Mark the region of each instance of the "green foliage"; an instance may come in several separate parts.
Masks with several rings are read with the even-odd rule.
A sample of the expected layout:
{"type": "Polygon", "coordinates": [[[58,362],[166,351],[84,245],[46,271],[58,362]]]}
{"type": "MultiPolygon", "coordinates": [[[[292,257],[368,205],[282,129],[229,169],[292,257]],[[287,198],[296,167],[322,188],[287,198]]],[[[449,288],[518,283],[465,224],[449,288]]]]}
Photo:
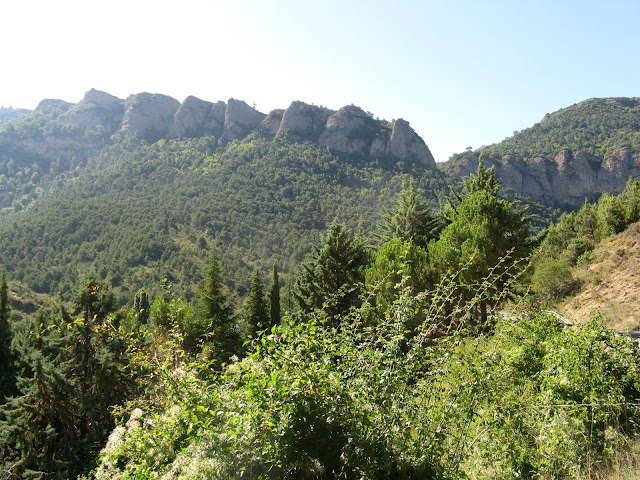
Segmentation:
{"type": "Polygon", "coordinates": [[[253,352],[242,361],[231,366],[222,376],[208,381],[189,376],[176,378],[172,400],[173,407],[159,413],[136,411],[126,425],[114,432],[107,445],[95,478],[151,478],[164,475],[168,478],[262,478],[293,479],[342,478],[442,478],[436,449],[415,434],[411,405],[415,400],[407,386],[413,373],[402,350],[404,331],[402,315],[390,315],[388,321],[374,328],[364,327],[362,313],[354,311],[339,330],[311,319],[293,326],[280,326],[270,335],[263,336],[253,352]]]}
{"type": "Polygon", "coordinates": [[[10,322],[10,307],[8,295],[8,289],[5,272],[3,270],[0,280],[0,402],[4,402],[5,398],[13,394],[15,390],[14,354],[11,349],[11,341],[13,334],[10,322]]]}
{"type": "Polygon", "coordinates": [[[133,311],[139,323],[143,325],[147,324],[149,320],[150,310],[150,305],[149,298],[146,292],[142,289],[136,293],[134,300],[133,307],[133,311]]]}
{"type": "MultiPolygon", "coordinates": [[[[423,296],[400,293],[380,324],[368,326],[369,304],[351,311],[338,329],[310,315],[303,321],[278,327],[262,338],[242,361],[232,364],[220,375],[208,375],[206,367],[182,366],[168,374],[168,407],[137,409],[112,433],[94,478],[176,478],[209,479],[426,478],[460,480],[467,478],[584,478],[585,473],[614,460],[614,452],[621,452],[638,431],[640,391],[638,345],[607,330],[597,319],[575,330],[563,330],[553,315],[511,316],[497,322],[493,335],[465,336],[466,326],[437,339],[432,338],[435,316],[450,293],[446,290],[435,293],[426,305],[423,296]],[[407,342],[406,326],[422,308],[427,319],[407,342]]],[[[469,309],[482,300],[475,298],[461,309],[469,309]]]]}
{"type": "Polygon", "coordinates": [[[280,292],[280,284],[277,265],[278,264],[274,263],[273,268],[273,272],[272,281],[269,294],[270,316],[270,326],[272,327],[281,323],[281,315],[280,292]]]}
{"type": "Polygon", "coordinates": [[[231,304],[224,291],[217,251],[213,250],[210,255],[204,282],[201,288],[197,314],[198,323],[202,328],[204,342],[213,346],[213,355],[220,364],[228,363],[233,355],[239,355],[242,342],[238,328],[234,318],[231,304]]]}
{"type": "MultiPolygon", "coordinates": [[[[369,265],[365,271],[365,283],[369,292],[373,292],[378,316],[392,306],[398,297],[404,292],[408,292],[412,295],[417,295],[434,287],[436,279],[428,259],[427,250],[409,241],[403,242],[400,238],[396,238],[384,244],[380,248],[373,256],[369,265]]],[[[408,325],[407,328],[415,328],[417,325],[408,325]]]]}
{"type": "Polygon", "coordinates": [[[533,287],[540,300],[546,301],[553,297],[559,298],[570,293],[576,285],[570,278],[569,268],[587,261],[591,252],[600,241],[624,230],[631,224],[640,220],[640,182],[630,179],[624,191],[616,197],[605,193],[596,204],[587,202],[576,212],[563,214],[557,223],[549,227],[548,231],[535,256],[533,264],[533,287]]]}
{"type": "Polygon", "coordinates": [[[380,232],[377,236],[380,243],[385,243],[397,237],[403,241],[411,241],[421,247],[426,247],[430,240],[436,237],[444,226],[442,219],[432,216],[429,210],[421,199],[415,183],[411,182],[409,188],[403,187],[398,199],[395,209],[387,211],[379,228],[380,232]]]}
{"type": "Polygon", "coordinates": [[[0,107],[0,125],[15,121],[29,114],[31,112],[26,109],[7,107],[0,107]]]}
{"type": "Polygon", "coordinates": [[[171,335],[182,349],[188,351],[195,351],[200,347],[205,332],[201,322],[199,322],[195,315],[191,304],[181,298],[176,297],[171,290],[167,288],[165,292],[156,296],[153,303],[150,308],[149,317],[152,325],[158,330],[161,335],[171,335]]]}
{"type": "Polygon", "coordinates": [[[567,264],[561,260],[552,258],[545,258],[536,263],[534,272],[531,281],[531,287],[536,296],[543,302],[549,302],[566,296],[573,292],[577,286],[577,282],[574,278],[567,264]]]}
{"type": "MultiPolygon", "coordinates": [[[[61,173],[42,173],[36,202],[18,212],[0,214],[0,254],[12,279],[26,284],[39,293],[71,289],[86,271],[94,271],[99,278],[112,284],[119,305],[127,304],[141,287],[153,298],[163,278],[168,278],[179,296],[191,301],[197,297],[206,262],[202,254],[202,246],[218,244],[221,265],[227,273],[225,283],[231,292],[246,295],[254,269],[258,267],[265,271],[277,262],[282,273],[289,274],[310,252],[334,217],[369,234],[374,231],[381,211],[391,206],[403,183],[414,177],[418,189],[426,193],[424,203],[436,207],[438,194],[446,189],[445,175],[415,165],[411,170],[403,171],[370,158],[340,158],[310,143],[294,143],[256,139],[220,147],[214,137],[173,141],[163,141],[148,145],[142,142],[115,138],[97,152],[77,155],[78,165],[61,173]]],[[[47,160],[46,165],[55,164],[55,160],[47,160]]]]}
{"type": "MultiPolygon", "coordinates": [[[[558,111],[545,117],[541,122],[510,137],[497,144],[483,148],[484,157],[500,160],[504,155],[511,155],[529,162],[537,157],[552,160],[562,149],[568,149],[574,152],[581,151],[605,160],[615,155],[619,148],[626,147],[635,153],[640,152],[640,98],[611,98],[609,99],[591,99],[558,111]]],[[[459,158],[470,154],[460,154],[459,158]]]]}
{"type": "Polygon", "coordinates": [[[267,329],[271,322],[270,313],[264,293],[264,284],[262,278],[262,274],[258,268],[252,279],[246,310],[246,318],[250,331],[251,338],[257,338],[260,331],[267,329]]]}
{"type": "Polygon", "coordinates": [[[108,309],[111,303],[107,286],[89,280],[80,288],[74,309],[80,316],[72,318],[62,304],[51,316],[42,311],[22,328],[13,341],[18,355],[18,394],[7,401],[0,409],[0,434],[3,447],[0,458],[3,471],[11,478],[72,478],[92,468],[98,452],[114,425],[111,408],[125,401],[133,391],[134,383],[130,370],[125,339],[119,334],[108,309]]]}
{"type": "MultiPolygon", "coordinates": [[[[435,269],[443,279],[455,276],[455,281],[460,287],[459,295],[467,300],[475,296],[477,287],[490,277],[501,278],[513,269],[520,259],[528,255],[526,216],[511,202],[499,198],[485,190],[478,190],[463,198],[459,206],[449,213],[451,222],[443,231],[439,239],[429,244],[429,257],[435,269]]],[[[486,323],[487,304],[483,302],[480,309],[482,324],[486,323]]],[[[494,293],[502,290],[505,281],[496,281],[494,293]]]]}
{"type": "Polygon", "coordinates": [[[302,272],[296,280],[296,288],[294,295],[301,309],[307,313],[324,307],[330,318],[335,318],[338,314],[347,312],[351,306],[356,305],[359,297],[359,288],[364,279],[363,269],[368,259],[368,255],[363,239],[359,236],[353,237],[344,225],[335,220],[330,226],[324,238],[321,246],[314,246],[314,254],[312,260],[302,265],[302,272]]]}

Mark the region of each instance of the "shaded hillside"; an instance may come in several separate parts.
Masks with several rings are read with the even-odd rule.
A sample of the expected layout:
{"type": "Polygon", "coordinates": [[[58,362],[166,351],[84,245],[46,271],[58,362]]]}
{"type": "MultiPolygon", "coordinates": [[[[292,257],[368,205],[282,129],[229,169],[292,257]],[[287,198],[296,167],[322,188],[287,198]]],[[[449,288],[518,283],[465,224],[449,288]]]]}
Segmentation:
{"type": "Polygon", "coordinates": [[[573,274],[580,284],[579,290],[575,294],[558,304],[556,308],[570,318],[580,322],[588,320],[591,313],[595,310],[599,311],[606,323],[613,329],[627,331],[640,331],[640,223],[635,223],[623,232],[603,240],[594,250],[588,262],[573,269],[573,274]]]}
{"type": "Polygon", "coordinates": [[[606,98],[588,100],[545,116],[541,122],[499,143],[454,156],[440,167],[452,176],[467,175],[477,169],[478,157],[482,154],[488,166],[495,165],[497,175],[503,180],[503,185],[517,193],[550,206],[573,207],[581,205],[585,199],[594,200],[603,192],[618,193],[622,191],[628,178],[640,176],[640,98],[606,98]]]}

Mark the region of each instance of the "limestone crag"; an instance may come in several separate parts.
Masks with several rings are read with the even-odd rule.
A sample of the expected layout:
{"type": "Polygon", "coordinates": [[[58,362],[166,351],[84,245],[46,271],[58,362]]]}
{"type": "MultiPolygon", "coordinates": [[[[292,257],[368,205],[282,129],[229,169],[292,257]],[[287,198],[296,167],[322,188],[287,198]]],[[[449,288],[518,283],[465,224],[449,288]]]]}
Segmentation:
{"type": "Polygon", "coordinates": [[[306,104],[300,101],[293,101],[285,111],[282,118],[276,137],[283,138],[293,142],[297,142],[307,140],[316,141],[324,129],[329,118],[335,112],[327,108],[306,104]]]}
{"type": "Polygon", "coordinates": [[[226,107],[224,122],[224,127],[219,142],[226,143],[230,141],[244,138],[263,121],[266,115],[256,110],[248,105],[243,101],[232,99],[228,100],[226,107]]]}
{"type": "Polygon", "coordinates": [[[385,136],[384,127],[373,119],[366,113],[358,107],[351,105],[342,108],[329,117],[326,123],[325,128],[318,140],[319,145],[327,147],[329,150],[346,153],[356,153],[366,155],[370,155],[372,145],[375,139],[380,138],[385,136]]]}
{"type": "Polygon", "coordinates": [[[94,128],[99,125],[102,125],[107,133],[111,135],[120,128],[124,114],[124,100],[104,92],[93,89],[86,93],[83,99],[78,103],[70,107],[59,119],[60,122],[73,124],[83,129],[90,128],[94,128]]]}
{"type": "Polygon", "coordinates": [[[423,140],[410,126],[408,122],[402,119],[398,119],[393,123],[393,127],[389,145],[390,147],[390,155],[397,158],[405,158],[418,161],[433,168],[436,168],[436,163],[429,149],[423,140]]]}
{"type": "Polygon", "coordinates": [[[120,130],[123,134],[138,136],[150,142],[154,142],[162,138],[165,138],[173,124],[174,116],[180,105],[178,101],[166,95],[143,92],[139,94],[129,96],[125,101],[125,107],[124,116],[120,130]]]}
{"type": "Polygon", "coordinates": [[[293,142],[311,141],[337,154],[353,154],[377,157],[389,157],[417,162],[435,169],[435,162],[427,146],[406,121],[399,119],[391,123],[377,120],[357,106],[351,105],[342,108],[337,111],[294,100],[286,110],[276,109],[266,115],[239,100],[231,99],[214,103],[189,96],[181,103],[169,96],[144,92],[130,96],[123,100],[107,93],[92,89],[76,104],[50,99],[41,101],[36,110],[54,114],[57,121],[77,126],[82,131],[89,129],[110,136],[117,132],[125,136],[136,136],[152,142],[162,139],[198,138],[204,136],[214,136],[220,144],[243,139],[253,133],[267,139],[280,138],[293,142]]]}
{"type": "Polygon", "coordinates": [[[205,123],[204,131],[204,135],[212,135],[219,139],[221,134],[224,127],[225,116],[226,108],[226,103],[222,101],[218,101],[212,105],[211,111],[209,113],[207,119],[205,123]]]}
{"type": "MultiPolygon", "coordinates": [[[[539,157],[530,162],[526,162],[511,155],[505,155],[499,160],[484,158],[487,168],[494,167],[497,177],[501,179],[503,187],[510,189],[515,193],[546,205],[561,207],[580,207],[585,200],[594,201],[604,191],[617,194],[623,191],[629,177],[640,177],[640,153],[634,153],[627,147],[622,147],[615,152],[613,156],[604,160],[580,151],[574,153],[569,150],[563,150],[556,155],[552,161],[539,157]]],[[[467,157],[465,162],[456,167],[454,176],[465,176],[476,172],[479,159],[478,154],[467,157]]]]}
{"type": "Polygon", "coordinates": [[[280,127],[285,111],[284,109],[276,109],[268,113],[266,117],[261,123],[260,128],[262,132],[269,136],[276,136],[280,127]]]}
{"type": "Polygon", "coordinates": [[[291,141],[313,141],[335,153],[367,155],[377,157],[384,156],[413,161],[436,169],[436,163],[426,144],[413,130],[405,120],[397,119],[390,127],[385,123],[377,120],[357,106],[350,105],[335,111],[294,100],[284,113],[275,137],[285,138],[291,141]]]}
{"type": "Polygon", "coordinates": [[[166,138],[196,138],[205,135],[205,128],[208,117],[214,105],[210,102],[201,100],[193,96],[188,96],[178,108],[174,116],[174,120],[166,138]]]}

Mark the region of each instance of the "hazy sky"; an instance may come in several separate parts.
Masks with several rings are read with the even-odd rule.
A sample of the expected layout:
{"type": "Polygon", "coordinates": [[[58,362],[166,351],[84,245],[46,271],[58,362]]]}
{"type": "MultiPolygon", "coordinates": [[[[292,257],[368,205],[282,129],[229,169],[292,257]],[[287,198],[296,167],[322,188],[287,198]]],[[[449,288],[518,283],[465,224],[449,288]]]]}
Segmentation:
{"type": "Polygon", "coordinates": [[[545,114],[592,97],[640,96],[640,0],[577,1],[551,0],[458,1],[294,0],[165,1],[118,0],[101,1],[0,0],[0,106],[34,108],[42,98],[58,98],[77,103],[91,87],[122,97],[144,91],[167,94],[181,101],[190,94],[212,102],[236,97],[266,113],[299,100],[336,109],[352,103],[386,120],[405,118],[425,141],[439,162],[466,148],[494,143],[539,121],[545,114]]]}

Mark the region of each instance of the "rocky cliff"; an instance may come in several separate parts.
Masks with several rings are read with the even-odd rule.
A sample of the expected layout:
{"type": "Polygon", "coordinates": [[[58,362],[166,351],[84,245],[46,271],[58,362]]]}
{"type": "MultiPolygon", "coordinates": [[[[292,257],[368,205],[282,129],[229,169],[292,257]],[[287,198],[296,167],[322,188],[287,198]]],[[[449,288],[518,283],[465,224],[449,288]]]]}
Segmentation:
{"type": "MultiPolygon", "coordinates": [[[[494,167],[496,174],[502,181],[502,186],[519,195],[530,198],[542,204],[558,207],[580,207],[586,200],[595,201],[603,191],[616,194],[623,191],[629,178],[640,178],[640,153],[633,153],[629,147],[620,147],[612,156],[605,159],[580,151],[574,152],[568,149],[561,150],[551,161],[538,156],[529,163],[510,155],[505,155],[500,159],[484,158],[487,168],[494,167]]],[[[465,176],[476,172],[480,155],[475,153],[465,157],[464,161],[451,168],[450,172],[455,176],[465,176]]]]}
{"type": "Polygon", "coordinates": [[[130,96],[124,100],[103,92],[91,89],[78,104],[51,99],[43,100],[35,110],[40,112],[53,111],[61,112],[56,121],[66,124],[71,124],[81,129],[96,129],[99,125],[108,136],[117,133],[127,136],[136,136],[152,142],[162,139],[196,138],[213,135],[222,145],[234,140],[241,140],[253,133],[269,138],[282,138],[293,142],[311,141],[335,153],[364,155],[378,157],[382,156],[415,162],[434,168],[436,164],[427,146],[405,120],[399,119],[391,123],[374,119],[360,108],[352,105],[344,107],[336,111],[294,100],[287,109],[280,109],[264,114],[240,100],[230,99],[226,102],[214,103],[189,96],[181,103],[169,96],[144,92],[130,96]]]}
{"type": "Polygon", "coordinates": [[[439,168],[454,176],[468,175],[476,169],[479,156],[483,155],[486,164],[494,167],[504,186],[519,194],[550,206],[565,207],[578,207],[586,200],[595,200],[603,192],[618,193],[623,190],[629,177],[638,177],[640,173],[640,98],[626,98],[592,98],[544,116],[540,122],[496,144],[454,156],[439,168]]]}

